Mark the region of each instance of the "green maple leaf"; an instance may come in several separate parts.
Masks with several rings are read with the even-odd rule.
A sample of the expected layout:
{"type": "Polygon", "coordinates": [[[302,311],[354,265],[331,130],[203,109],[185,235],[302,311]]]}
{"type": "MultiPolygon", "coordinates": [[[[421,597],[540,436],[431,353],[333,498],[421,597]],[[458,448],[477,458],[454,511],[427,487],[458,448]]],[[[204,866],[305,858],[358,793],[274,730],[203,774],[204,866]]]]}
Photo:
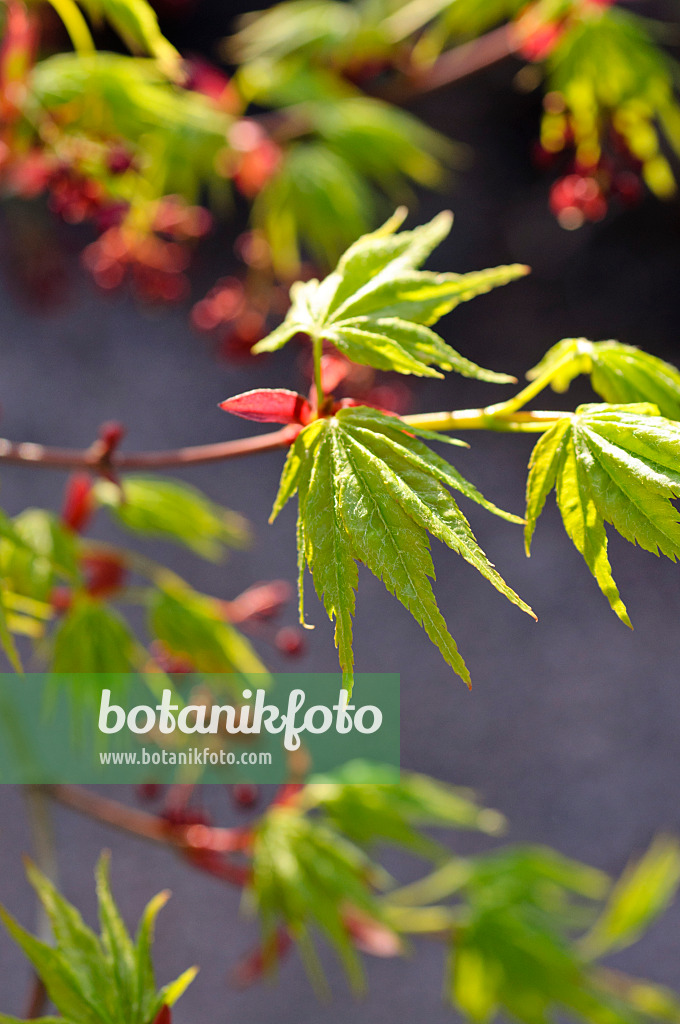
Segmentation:
{"type": "MultiPolygon", "coordinates": [[[[11,936],[31,962],[45,986],[48,996],[63,1017],[39,1018],[46,1024],[74,1024],[152,1024],[162,1006],[173,1006],[194,979],[198,969],[191,968],[159,991],[155,983],[152,956],[155,920],[170,894],[162,891],[145,908],[134,942],[121,918],[110,889],[108,855],[102,854],[97,869],[97,891],[101,935],[97,934],[85,924],[76,908],[66,901],[47,877],[30,863],[27,869],[29,880],[36,891],[50,922],[55,944],[50,945],[32,936],[0,905],[0,919],[11,936]]],[[[0,1024],[25,1024],[15,1018],[0,1014],[0,1024]]]]}
{"type": "Polygon", "coordinates": [[[411,231],[396,232],[407,212],[400,208],[388,222],[376,231],[361,237],[343,255],[335,271],[322,281],[297,282],[291,289],[291,306],[283,323],[253,348],[256,353],[276,351],[298,333],[306,333],[317,343],[330,342],[353,362],[381,369],[422,376],[442,377],[437,369],[454,370],[468,377],[500,383],[512,382],[512,377],[484,369],[462,356],[431,329],[431,325],[460,303],[526,274],[528,267],[513,265],[464,274],[440,274],[416,270],[449,232],[452,222],[452,213],[442,212],[430,222],[411,231]]]}
{"type": "Polygon", "coordinates": [[[606,405],[581,405],[574,415],[562,418],[540,438],[532,454],[527,485],[526,546],[528,554],[536,522],[553,487],[566,531],[585,561],[616,614],[630,627],[630,620],[613,578],[608,556],[605,523],[611,524],[626,539],[657,555],[662,553],[674,561],[680,556],[680,519],[672,500],[680,495],[680,423],[659,416],[657,407],[650,404],[606,405]]]}
{"type": "Polygon", "coordinates": [[[670,419],[680,419],[680,371],[674,366],[638,348],[611,340],[594,343],[584,338],[568,338],[559,342],[549,350],[540,362],[526,374],[529,380],[546,377],[554,391],[561,393],[566,391],[574,378],[580,374],[589,374],[593,389],[607,402],[617,404],[654,403],[662,415],[670,419]]]}
{"type": "Polygon", "coordinates": [[[290,449],[272,515],[272,520],[292,495],[299,492],[298,543],[301,594],[305,566],[310,568],[318,595],[335,625],[335,638],[345,685],[351,691],[353,679],[352,624],[358,580],[357,561],[364,562],[421,624],[448,664],[469,684],[469,673],[437,605],[430,582],[434,575],[428,532],[460,554],[510,600],[529,614],[533,614],[490,564],[474,536],[468,522],[447,488],[454,489],[510,521],[521,522],[517,517],[496,508],[453,468],[418,439],[417,434],[456,444],[462,443],[405,426],[401,421],[366,407],[344,409],[303,429],[290,449]]]}

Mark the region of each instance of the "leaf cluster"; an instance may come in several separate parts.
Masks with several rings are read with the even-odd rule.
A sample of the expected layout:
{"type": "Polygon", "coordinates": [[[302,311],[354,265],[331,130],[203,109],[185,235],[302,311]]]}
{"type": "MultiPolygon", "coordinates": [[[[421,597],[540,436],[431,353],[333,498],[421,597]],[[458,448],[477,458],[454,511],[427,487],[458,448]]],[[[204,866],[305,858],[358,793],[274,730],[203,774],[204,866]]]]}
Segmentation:
{"type": "Polygon", "coordinates": [[[548,59],[546,67],[546,88],[563,99],[564,109],[547,113],[542,127],[543,140],[553,152],[561,148],[560,140],[566,129],[572,135],[578,161],[588,166],[597,164],[610,129],[623,139],[630,153],[642,166],[642,175],[649,188],[660,197],[667,198],[676,191],[675,175],[667,155],[669,149],[677,157],[680,152],[680,105],[677,92],[678,66],[656,42],[648,24],[635,14],[616,5],[608,5],[605,10],[582,4],[571,17],[566,30],[548,59]]]}
{"type": "Polygon", "coordinates": [[[466,793],[406,772],[398,785],[381,785],[380,766],[374,766],[374,782],[357,785],[359,766],[350,764],[338,773],[313,779],[295,800],[269,810],[258,827],[253,848],[253,870],[249,899],[260,917],[266,944],[280,928],[296,940],[313,981],[322,986],[324,980],[312,939],[321,935],[338,953],[354,986],[364,983],[356,947],[379,957],[406,954],[409,940],[425,933],[445,938],[447,949],[445,995],[465,1020],[478,1024],[501,1018],[533,1024],[563,1012],[595,1024],[680,1019],[680,1002],[668,989],[601,968],[599,958],[633,944],[674,898],[680,877],[680,851],[676,841],[662,837],[612,885],[605,874],[544,847],[512,846],[471,857],[450,856],[422,827],[475,828],[496,833],[503,819],[479,807],[466,793]],[[433,862],[432,871],[399,888],[381,866],[378,853],[383,844],[396,845],[433,862]]]}
{"type": "MultiPolygon", "coordinates": [[[[198,671],[267,673],[250,643],[230,621],[227,602],[196,591],[180,577],[137,552],[91,541],[68,528],[57,516],[45,510],[27,509],[12,520],[3,519],[0,525],[0,611],[0,641],[16,668],[20,667],[13,634],[26,635],[35,643],[37,652],[54,672],[129,672],[156,665],[156,650],[147,651],[137,638],[128,621],[128,606],[141,605],[145,612],[149,641],[160,643],[163,652],[198,671]],[[113,572],[112,584],[96,585],[96,571],[113,572]],[[89,571],[94,566],[94,581],[89,571]]],[[[91,498],[94,508],[106,509],[125,530],[141,539],[155,538],[176,543],[209,560],[221,561],[230,548],[242,548],[250,542],[249,526],[241,516],[213,502],[191,485],[161,477],[130,475],[115,483],[101,479],[92,485],[91,498]]]]}
{"type": "MultiPolygon", "coordinates": [[[[111,893],[109,877],[109,858],[103,854],[96,869],[100,935],[96,934],[83,920],[77,909],[66,901],[49,879],[30,863],[27,867],[28,876],[50,921],[55,945],[50,945],[32,936],[1,906],[0,918],[11,936],[23,951],[44,983],[48,996],[62,1016],[39,1018],[42,1024],[153,1024],[163,1007],[172,1007],[196,977],[197,968],[189,968],[177,980],[158,989],[155,981],[152,954],[156,917],[170,896],[167,891],[159,893],[145,908],[134,940],[130,937],[111,893]]],[[[0,1024],[22,1024],[16,1018],[0,1014],[0,1024]]]]}

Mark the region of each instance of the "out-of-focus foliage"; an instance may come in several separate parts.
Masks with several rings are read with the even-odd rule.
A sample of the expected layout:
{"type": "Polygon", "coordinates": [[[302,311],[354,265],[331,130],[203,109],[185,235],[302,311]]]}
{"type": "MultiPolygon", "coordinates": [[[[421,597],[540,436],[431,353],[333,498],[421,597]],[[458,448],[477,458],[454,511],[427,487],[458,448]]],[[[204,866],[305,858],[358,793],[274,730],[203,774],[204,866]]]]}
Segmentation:
{"type": "MultiPolygon", "coordinates": [[[[74,53],[40,53],[41,9],[25,0],[3,0],[4,34],[0,52],[0,178],[7,193],[30,197],[47,190],[51,208],[69,222],[93,221],[101,235],[84,253],[84,261],[101,287],[115,288],[127,280],[148,301],[174,301],[187,295],[189,248],[210,229],[210,217],[201,202],[223,215],[230,208],[234,188],[251,204],[251,234],[237,242],[238,253],[251,269],[292,280],[308,258],[325,269],[354,238],[372,228],[389,202],[409,200],[413,186],[438,187],[465,157],[457,146],[388,100],[445,83],[449,48],[469,44],[500,27],[506,38],[491,61],[511,53],[534,65],[533,80],[542,79],[546,95],[538,158],[561,171],[550,195],[550,206],[564,228],[604,218],[610,201],[632,203],[639,199],[641,177],[658,196],[667,197],[676,189],[671,154],[680,150],[680,118],[674,61],[656,41],[654,26],[608,0],[375,0],[290,0],[246,17],[223,51],[235,66],[233,77],[202,60],[186,60],[163,35],[148,0],[52,0],[74,46],[74,53]],[[113,27],[133,56],[97,50],[94,39],[103,20],[113,27]]],[[[268,312],[259,287],[258,307],[268,312]]]]}
{"type": "Polygon", "coordinates": [[[340,4],[331,0],[288,0],[268,10],[244,17],[227,50],[240,65],[239,78],[245,82],[323,81],[326,90],[351,80],[369,91],[390,95],[391,84],[405,77],[415,91],[428,88],[430,80],[441,86],[438,62],[444,48],[468,43],[503,25],[508,28],[502,53],[512,53],[535,66],[533,81],[541,80],[546,93],[538,153],[542,164],[561,166],[567,173],[558,179],[551,193],[551,208],[563,226],[571,229],[605,216],[610,199],[630,204],[639,198],[638,171],[651,190],[663,198],[675,192],[675,176],[667,150],[677,155],[680,149],[680,106],[677,93],[678,67],[656,40],[655,26],[609,0],[451,0],[447,3],[402,1],[375,3],[358,0],[340,4]]]}
{"type": "Polygon", "coordinates": [[[223,557],[227,548],[241,548],[247,546],[250,536],[248,523],[241,516],[210,501],[197,488],[158,476],[125,476],[118,484],[100,480],[95,486],[96,500],[111,509],[116,518],[131,531],[144,535],[168,539],[188,547],[196,553],[209,560],[218,561],[223,557]]]}
{"type": "Polygon", "coordinates": [[[462,885],[454,873],[453,884],[463,904],[460,927],[454,928],[450,954],[448,987],[452,1002],[466,1019],[477,1024],[502,1018],[533,1024],[561,1013],[595,1024],[610,1022],[678,1021],[680,1005],[676,996],[661,987],[598,967],[594,948],[588,949],[589,938],[615,913],[618,906],[637,899],[640,918],[648,924],[677,888],[679,853],[676,841],[657,844],[622,878],[590,931],[582,932],[607,887],[604,878],[588,867],[567,861],[547,849],[513,849],[476,860],[462,885]]]}
{"type": "Polygon", "coordinates": [[[321,266],[330,266],[355,237],[371,229],[384,206],[379,194],[384,193],[397,201],[411,195],[410,182],[432,187],[442,183],[445,164],[454,162],[456,151],[444,138],[426,127],[409,114],[376,99],[354,95],[323,98],[312,95],[296,107],[296,114],[317,138],[295,141],[287,148],[279,170],[264,187],[253,204],[253,223],[262,229],[269,240],[276,265],[285,277],[294,273],[306,248],[321,266]]]}
{"type": "Polygon", "coordinates": [[[156,16],[146,0],[83,0],[82,6],[95,26],[106,19],[136,56],[97,51],[88,24],[75,0],[53,2],[71,37],[75,52],[36,56],[40,40],[40,22],[21,0],[7,0],[5,33],[0,56],[0,85],[5,105],[0,170],[6,191],[29,197],[47,189],[53,210],[71,222],[94,220],[102,236],[85,251],[85,261],[98,283],[112,289],[129,277],[139,293],[150,299],[173,300],[186,294],[186,246],[209,229],[208,212],[194,208],[207,197],[218,213],[228,209],[232,184],[254,204],[252,225],[265,241],[257,259],[286,276],[298,271],[303,249],[324,264],[334,260],[355,235],[372,226],[384,195],[408,197],[411,183],[437,186],[454,155],[453,146],[410,114],[365,96],[348,82],[321,90],[315,78],[304,87],[304,75],[294,85],[245,75],[237,85],[224,72],[201,61],[185,61],[160,32],[156,16]],[[252,102],[280,110],[267,117],[245,115],[252,102]],[[283,200],[287,205],[285,225],[277,217],[283,200]]]}
{"type": "Polygon", "coordinates": [[[392,58],[395,47],[408,41],[413,35],[452,6],[451,0],[355,0],[346,3],[339,0],[288,0],[263,11],[242,16],[238,32],[229,40],[227,53],[236,63],[247,64],[259,60],[280,60],[303,52],[316,61],[338,67],[355,64],[360,67],[365,59],[392,58]]]}
{"type": "MultiPolygon", "coordinates": [[[[156,896],[145,909],[134,942],[130,937],[112,896],[109,880],[109,859],[104,855],[97,866],[97,887],[100,927],[99,936],[84,923],[77,909],[65,900],[47,877],[31,864],[27,867],[28,876],[49,919],[54,937],[54,946],[31,936],[4,908],[0,907],[0,918],[12,937],[32,963],[60,1017],[39,1018],[46,1024],[154,1024],[163,1007],[172,1007],[192,982],[197,972],[197,968],[189,968],[175,981],[158,990],[154,977],[152,950],[156,917],[171,895],[166,891],[156,896]]],[[[22,1024],[16,1019],[0,1013],[0,1024],[22,1024]]]]}
{"type": "Polygon", "coordinates": [[[632,13],[612,5],[604,8],[586,3],[567,21],[546,61],[546,109],[541,130],[542,145],[548,153],[555,154],[573,147],[575,168],[594,179],[605,194],[615,186],[620,167],[639,170],[648,187],[660,197],[667,198],[676,192],[676,175],[668,156],[680,154],[680,108],[677,91],[678,66],[655,41],[646,23],[632,13]]]}
{"type": "MultiPolygon", "coordinates": [[[[591,1024],[650,1024],[654,1021],[680,1022],[680,1003],[674,992],[600,965],[601,957],[635,943],[674,900],[680,879],[680,848],[676,840],[660,836],[640,859],[631,863],[613,887],[606,874],[540,846],[506,846],[471,856],[457,856],[428,833],[431,826],[452,833],[465,828],[496,836],[505,825],[500,815],[479,805],[470,793],[407,771],[396,784],[380,765],[352,762],[335,772],[311,778],[306,785],[283,786],[271,805],[247,828],[230,831],[241,864],[233,863],[228,878],[244,886],[244,907],[259,918],[263,944],[249,958],[241,979],[249,982],[274,969],[292,942],[297,946],[313,984],[321,994],[328,988],[316,947],[320,938],[338,954],[351,985],[358,991],[365,986],[363,954],[384,958],[405,957],[419,936],[441,941],[446,951],[445,997],[470,1024],[484,1024],[499,1019],[538,1024],[563,1011],[591,1024]],[[382,864],[386,844],[425,861],[425,869],[406,885],[399,885],[382,864]]],[[[50,920],[55,945],[35,939],[0,907],[0,919],[36,969],[61,1016],[40,1018],[44,1024],[170,1024],[170,1008],[195,978],[194,967],[158,991],[151,956],[155,918],[169,896],[161,892],[146,908],[133,943],[114,903],[109,884],[107,856],[103,856],[96,871],[101,935],[94,933],[48,879],[29,863],[28,874],[50,920]]],[[[186,808],[165,825],[186,843],[196,866],[220,872],[203,847],[192,847],[192,836],[225,838],[230,830],[190,826],[197,818],[186,808]]],[[[22,1024],[18,1019],[0,1013],[0,1024],[22,1024]]]]}
{"type": "Polygon", "coordinates": [[[250,539],[248,524],[242,517],[212,502],[196,488],[180,482],[152,476],[129,476],[116,483],[108,480],[91,481],[87,475],[75,474],[68,483],[62,517],[37,509],[28,509],[13,519],[0,521],[0,576],[3,616],[0,622],[0,641],[16,668],[20,667],[12,635],[24,635],[33,640],[39,660],[58,672],[128,672],[144,668],[177,671],[244,672],[267,673],[247,638],[232,624],[230,602],[196,592],[173,573],[140,554],[126,549],[99,544],[82,536],[98,507],[108,509],[121,525],[141,539],[154,537],[180,543],[202,557],[220,561],[229,548],[242,548],[250,539]],[[146,608],[149,650],[136,638],[127,618],[128,606],[146,608]]]}
{"type": "MultiPolygon", "coordinates": [[[[497,831],[503,819],[479,807],[467,793],[406,772],[399,784],[382,785],[380,766],[374,767],[375,783],[356,785],[357,765],[349,765],[335,775],[319,777],[265,814],[255,830],[252,845],[253,870],[247,897],[261,920],[270,968],[277,962],[275,935],[287,934],[297,943],[313,981],[320,987],[325,983],[312,939],[322,937],[335,948],[355,986],[364,983],[357,949],[376,956],[400,956],[408,951],[408,939],[434,933],[449,944],[446,995],[461,1014],[475,1024],[503,1018],[534,1024],[564,1010],[587,1022],[680,1021],[680,1004],[673,992],[602,967],[596,962],[610,950],[634,943],[675,896],[680,872],[680,852],[676,841],[660,838],[638,862],[631,865],[612,889],[605,874],[542,847],[509,847],[473,857],[454,857],[422,831],[424,825],[497,831]],[[434,862],[433,871],[400,888],[381,866],[379,852],[384,843],[400,846],[434,862]]],[[[359,777],[367,778],[364,764],[359,777]]]]}

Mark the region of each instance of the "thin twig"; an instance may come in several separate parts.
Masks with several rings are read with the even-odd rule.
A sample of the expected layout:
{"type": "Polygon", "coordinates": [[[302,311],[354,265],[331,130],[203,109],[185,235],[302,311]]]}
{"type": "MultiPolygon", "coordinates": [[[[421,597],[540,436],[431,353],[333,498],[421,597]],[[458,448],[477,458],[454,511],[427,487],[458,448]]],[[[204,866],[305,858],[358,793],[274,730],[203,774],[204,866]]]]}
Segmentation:
{"type": "Polygon", "coordinates": [[[403,77],[381,89],[379,93],[380,98],[396,103],[402,104],[415,97],[430,93],[461,80],[475,73],[486,69],[516,53],[519,45],[518,35],[514,23],[507,23],[477,38],[446,51],[429,67],[411,70],[403,77]]]}
{"type": "Polygon", "coordinates": [[[49,785],[41,788],[55,801],[95,820],[144,839],[183,850],[207,849],[216,852],[232,852],[243,848],[243,829],[214,828],[203,826],[170,826],[163,819],[144,811],[124,805],[83,787],[75,785],[49,785]]]}
{"type": "Polygon", "coordinates": [[[33,1020],[43,1015],[47,1001],[47,994],[44,982],[40,977],[34,976],[25,1014],[26,1020],[33,1020]]]}
{"type": "MultiPolygon", "coordinates": [[[[56,843],[50,805],[47,796],[39,787],[27,786],[24,792],[33,838],[33,844],[36,863],[42,872],[53,882],[57,883],[57,868],[56,843]]],[[[47,1000],[46,988],[41,978],[34,974],[27,1002],[26,1018],[30,1020],[40,1017],[45,1011],[47,1000]]],[[[46,912],[40,903],[38,914],[37,934],[42,941],[49,943],[52,938],[51,926],[46,912]]]]}
{"type": "Polygon", "coordinates": [[[228,854],[247,851],[250,844],[250,830],[239,828],[220,828],[197,824],[173,826],[152,814],[121,804],[78,785],[48,785],[40,788],[55,801],[92,819],[127,833],[174,849],[185,856],[197,868],[238,887],[248,884],[251,875],[250,866],[229,860],[228,854]]]}
{"type": "Polygon", "coordinates": [[[287,447],[292,443],[299,429],[286,426],[279,430],[265,434],[211,444],[187,447],[164,451],[153,451],[124,454],[111,453],[102,466],[102,460],[90,449],[62,449],[26,442],[17,443],[0,438],[0,461],[23,465],[33,465],[45,468],[66,470],[87,469],[97,471],[105,468],[109,471],[139,469],[154,469],[214,462],[287,447]]]}

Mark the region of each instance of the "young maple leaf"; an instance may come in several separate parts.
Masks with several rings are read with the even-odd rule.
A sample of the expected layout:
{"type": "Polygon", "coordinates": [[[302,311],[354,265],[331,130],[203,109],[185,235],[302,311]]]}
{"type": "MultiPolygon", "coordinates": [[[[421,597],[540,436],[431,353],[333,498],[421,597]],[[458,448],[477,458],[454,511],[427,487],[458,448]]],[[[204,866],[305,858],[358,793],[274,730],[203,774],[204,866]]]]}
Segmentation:
{"type": "Polygon", "coordinates": [[[303,623],[302,581],[305,567],[310,568],[318,594],[335,626],[335,636],[345,687],[351,691],[353,680],[352,624],[358,580],[357,561],[364,562],[421,624],[448,664],[470,685],[469,673],[437,605],[429,579],[435,576],[429,548],[428,532],[460,554],[512,602],[533,616],[532,612],[491,565],[474,536],[468,522],[447,488],[454,489],[512,522],[523,521],[488,502],[458,471],[428,448],[416,435],[457,444],[462,443],[407,426],[397,419],[365,407],[344,408],[303,428],[289,452],[272,514],[272,520],[297,490],[299,496],[298,547],[300,578],[300,612],[303,623]]]}
{"type": "Polygon", "coordinates": [[[307,334],[315,343],[330,342],[353,362],[380,369],[421,376],[442,377],[438,369],[454,370],[468,377],[499,383],[513,382],[515,378],[484,369],[461,355],[432,330],[430,326],[460,303],[526,274],[529,268],[518,264],[463,274],[439,274],[417,269],[450,231],[453,218],[450,212],[442,212],[429,223],[408,231],[396,232],[408,212],[402,207],[381,228],[358,239],[342,256],[335,271],[321,281],[298,282],[291,287],[291,306],[283,323],[253,348],[254,354],[278,350],[298,333],[307,334]]]}
{"type": "Polygon", "coordinates": [[[583,404],[574,414],[560,419],[540,438],[532,453],[527,487],[526,548],[528,554],[536,522],[550,492],[555,486],[558,505],[567,534],[581,554],[616,614],[630,627],[631,621],[613,578],[607,552],[607,537],[604,523],[610,523],[626,539],[657,555],[661,552],[674,561],[680,556],[680,517],[672,499],[680,497],[680,423],[656,415],[658,408],[648,403],[623,405],[583,404]]]}
{"type": "Polygon", "coordinates": [[[574,378],[580,374],[589,374],[592,388],[608,403],[625,404],[653,403],[664,418],[680,420],[680,371],[674,366],[638,348],[612,340],[593,342],[585,338],[566,338],[555,344],[526,376],[530,380],[547,377],[553,390],[559,393],[566,391],[574,378]]]}

